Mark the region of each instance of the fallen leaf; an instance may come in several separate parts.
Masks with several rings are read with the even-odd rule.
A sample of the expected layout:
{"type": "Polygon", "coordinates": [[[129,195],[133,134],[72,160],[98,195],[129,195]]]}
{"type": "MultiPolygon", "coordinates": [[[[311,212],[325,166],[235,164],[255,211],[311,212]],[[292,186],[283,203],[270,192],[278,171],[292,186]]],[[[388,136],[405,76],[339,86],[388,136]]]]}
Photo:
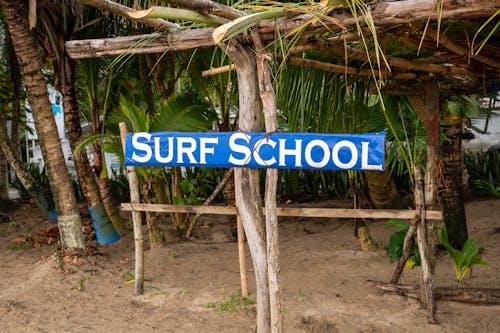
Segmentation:
{"type": "Polygon", "coordinates": [[[18,244],[21,243],[30,242],[34,239],[32,237],[26,236],[18,236],[12,240],[12,243],[18,244]]]}

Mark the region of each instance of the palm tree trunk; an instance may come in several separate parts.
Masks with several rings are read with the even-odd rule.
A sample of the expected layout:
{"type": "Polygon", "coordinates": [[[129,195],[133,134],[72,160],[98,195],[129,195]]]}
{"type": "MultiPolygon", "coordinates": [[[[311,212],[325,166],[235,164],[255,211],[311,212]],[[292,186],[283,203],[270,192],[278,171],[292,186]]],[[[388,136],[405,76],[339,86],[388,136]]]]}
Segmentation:
{"type": "Polygon", "coordinates": [[[14,172],[19,180],[30,196],[30,197],[34,199],[38,206],[48,213],[49,203],[49,198],[45,195],[48,192],[38,186],[32,176],[27,171],[21,159],[18,148],[14,146],[12,141],[9,137],[5,126],[0,126],[0,148],[7,162],[14,172]]]}
{"type": "MultiPolygon", "coordinates": [[[[6,33],[6,42],[8,50],[9,63],[10,67],[10,73],[12,84],[12,99],[11,122],[11,133],[10,137],[13,143],[20,143],[19,136],[19,130],[21,111],[21,98],[20,94],[22,87],[21,76],[18,62],[16,56],[15,52],[12,47],[12,41],[10,35],[6,33]]],[[[20,151],[19,145],[16,150],[20,151]]]]}
{"type": "Polygon", "coordinates": [[[443,165],[443,183],[440,192],[443,208],[443,221],[446,225],[450,242],[454,248],[461,249],[468,238],[468,234],[463,195],[462,180],[462,176],[463,168],[461,151],[462,140],[461,136],[462,132],[460,118],[447,114],[442,117],[447,119],[441,122],[444,133],[448,139],[441,143],[441,150],[443,165]]]}
{"type": "Polygon", "coordinates": [[[117,241],[119,237],[104,208],[96,182],[85,150],[75,152],[75,149],[81,139],[82,133],[78,108],[76,100],[74,72],[74,67],[70,62],[72,61],[65,56],[63,56],[57,69],[59,77],[60,87],[63,96],[64,114],[67,134],[71,149],[73,152],[73,158],[81,187],[87,202],[88,209],[90,213],[96,234],[97,242],[101,244],[109,244],[117,241]]]}
{"type": "Polygon", "coordinates": [[[38,54],[38,49],[35,39],[28,26],[28,4],[24,1],[14,1],[1,0],[6,20],[12,39],[12,43],[18,59],[28,99],[32,108],[35,125],[38,135],[46,167],[51,189],[55,199],[62,245],[67,248],[75,248],[84,249],[85,245],[82,232],[82,226],[76,200],[71,183],[58,135],[54,135],[57,129],[51,106],[47,93],[47,87],[41,69],[41,61],[38,54]]]}
{"type": "MultiPolygon", "coordinates": [[[[355,218],[355,225],[354,234],[357,239],[359,244],[362,251],[374,251],[379,249],[379,245],[373,241],[372,237],[371,239],[369,228],[366,222],[362,219],[355,218]]],[[[348,171],[349,179],[350,190],[353,200],[353,208],[355,209],[364,208],[365,204],[368,206],[373,207],[368,201],[367,196],[363,188],[360,189],[358,178],[359,173],[348,171]]]]}
{"type": "Polygon", "coordinates": [[[392,177],[390,168],[383,171],[369,171],[363,173],[367,182],[368,193],[373,206],[377,209],[394,209],[402,207],[401,202],[400,194],[392,177]]]}

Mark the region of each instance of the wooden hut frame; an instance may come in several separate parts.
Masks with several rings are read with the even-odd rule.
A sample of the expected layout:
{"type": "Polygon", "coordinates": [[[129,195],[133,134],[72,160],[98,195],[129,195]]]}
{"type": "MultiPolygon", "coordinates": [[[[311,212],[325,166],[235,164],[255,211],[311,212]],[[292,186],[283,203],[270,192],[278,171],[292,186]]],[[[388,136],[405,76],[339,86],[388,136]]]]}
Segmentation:
{"type": "MultiPolygon", "coordinates": [[[[413,234],[417,234],[417,240],[422,260],[422,271],[421,301],[426,304],[429,322],[436,324],[434,294],[434,262],[432,230],[434,220],[439,220],[443,217],[440,211],[435,210],[438,148],[439,144],[439,91],[444,92],[445,86],[434,81],[435,75],[445,74],[451,77],[468,77],[467,84],[461,79],[451,79],[451,88],[462,93],[479,91],[489,82],[483,70],[464,69],[461,65],[451,67],[444,64],[423,64],[392,57],[388,59],[390,65],[400,69],[400,74],[380,69],[387,80],[419,80],[408,84],[411,88],[403,91],[400,85],[392,91],[413,96],[410,100],[427,129],[428,139],[427,163],[424,176],[419,168],[415,169],[415,195],[416,209],[403,211],[362,210],[314,208],[276,208],[275,190],[276,170],[267,173],[265,207],[261,207],[257,170],[239,168],[235,170],[237,208],[231,207],[148,205],[139,203],[137,181],[133,167],[127,167],[131,191],[131,203],[122,205],[122,209],[133,211],[136,254],[136,294],[143,292],[143,244],[140,211],[182,212],[204,214],[238,214],[244,226],[253,260],[257,289],[257,332],[281,332],[281,312],[279,308],[279,266],[277,250],[277,216],[301,216],[383,218],[401,218],[413,220],[404,246],[407,250],[413,234]]],[[[100,40],[70,41],[66,43],[66,50],[72,59],[110,55],[175,51],[219,45],[232,60],[239,82],[240,114],[240,130],[250,132],[259,128],[260,100],[264,108],[267,131],[273,131],[274,94],[270,88],[267,59],[262,50],[262,42],[274,39],[276,31],[283,35],[310,20],[311,15],[302,15],[258,24],[249,37],[257,53],[240,43],[236,37],[228,44],[221,44],[212,38],[214,28],[174,31],[166,34],[123,37],[100,40]],[[149,45],[139,48],[133,46],[149,37],[154,37],[149,45]]],[[[441,13],[437,13],[435,0],[404,0],[395,2],[380,1],[372,5],[372,18],[376,25],[420,24],[431,21],[452,19],[490,17],[499,13],[500,5],[497,0],[464,0],[458,5],[454,0],[443,0],[441,13]]],[[[344,11],[336,15],[334,20],[309,25],[302,36],[302,47],[324,47],[358,37],[352,34],[343,34],[336,40],[316,40],[309,44],[310,38],[321,31],[341,31],[360,24],[359,19],[344,11]]],[[[206,0],[167,0],[168,3],[231,20],[245,15],[228,7],[206,0]]],[[[164,20],[130,15],[131,10],[108,0],[78,0],[83,3],[127,17],[133,17],[140,22],[161,30],[176,26],[164,20]]],[[[361,75],[371,74],[359,69],[314,61],[290,58],[290,63],[344,74],[361,75]]],[[[429,30],[426,32],[456,54],[464,56],[468,51],[449,39],[441,32],[429,30]]],[[[497,77],[500,70],[500,61],[490,55],[473,55],[469,58],[494,70],[493,77],[497,77]]],[[[393,276],[393,281],[398,282],[404,255],[393,276]]],[[[391,85],[387,84],[384,90],[391,89],[391,85]]]]}

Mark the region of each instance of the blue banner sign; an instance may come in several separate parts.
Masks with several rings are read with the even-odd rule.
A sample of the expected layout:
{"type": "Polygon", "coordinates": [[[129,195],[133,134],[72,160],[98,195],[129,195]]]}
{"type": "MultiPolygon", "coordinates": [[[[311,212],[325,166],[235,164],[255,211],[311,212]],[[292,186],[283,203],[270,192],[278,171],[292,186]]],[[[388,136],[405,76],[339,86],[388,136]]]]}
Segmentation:
{"type": "Polygon", "coordinates": [[[222,167],[226,168],[237,167],[260,168],[301,169],[346,170],[384,170],[384,143],[385,133],[347,134],[287,133],[254,133],[232,132],[187,133],[181,132],[170,132],[148,133],[128,133],[126,137],[125,165],[132,166],[175,166],[198,167],[222,167]]]}

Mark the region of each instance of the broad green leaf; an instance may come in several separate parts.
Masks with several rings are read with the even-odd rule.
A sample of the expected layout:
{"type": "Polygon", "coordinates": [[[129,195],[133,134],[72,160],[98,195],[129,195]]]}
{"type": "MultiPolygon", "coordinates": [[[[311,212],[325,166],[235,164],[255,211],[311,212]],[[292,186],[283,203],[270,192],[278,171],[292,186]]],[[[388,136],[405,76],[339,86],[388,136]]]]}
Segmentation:
{"type": "Polygon", "coordinates": [[[394,219],[393,219],[386,222],[385,225],[389,226],[393,226],[398,227],[405,231],[405,232],[408,231],[409,227],[408,223],[402,220],[394,219]]]}

